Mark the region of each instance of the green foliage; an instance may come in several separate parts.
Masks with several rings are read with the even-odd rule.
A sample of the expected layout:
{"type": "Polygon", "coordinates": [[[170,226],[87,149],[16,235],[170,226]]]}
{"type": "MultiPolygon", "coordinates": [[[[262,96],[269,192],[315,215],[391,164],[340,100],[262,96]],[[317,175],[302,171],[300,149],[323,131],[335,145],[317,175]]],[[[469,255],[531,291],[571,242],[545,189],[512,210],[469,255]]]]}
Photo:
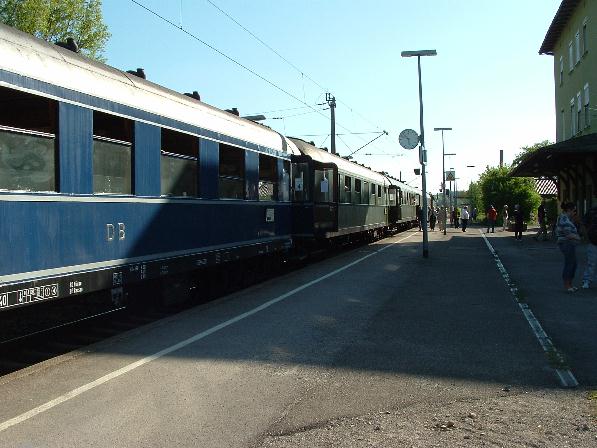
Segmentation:
{"type": "Polygon", "coordinates": [[[10,26],[14,27],[50,42],[65,41],[67,37],[73,37],[78,44],[82,54],[97,60],[103,61],[103,51],[110,34],[103,20],[101,8],[101,0],[0,0],[0,21],[10,26]]]}
{"type": "Polygon", "coordinates": [[[482,191],[481,190],[478,182],[472,182],[469,186],[468,192],[467,192],[470,202],[472,208],[477,208],[477,212],[483,213],[485,210],[483,203],[482,191]]]}
{"type": "Polygon", "coordinates": [[[520,204],[526,221],[529,221],[531,212],[536,216],[536,211],[541,201],[541,197],[535,190],[534,180],[531,178],[509,177],[510,166],[503,167],[487,167],[484,173],[482,173],[478,182],[478,187],[481,193],[482,201],[482,210],[486,210],[492,204],[500,214],[504,205],[508,205],[511,215],[515,204],[520,204]]]}
{"type": "Polygon", "coordinates": [[[546,146],[554,144],[548,140],[543,141],[530,146],[525,146],[521,148],[521,152],[517,154],[512,164],[514,166],[516,166],[524,159],[529,155],[537,151],[546,146]]]}

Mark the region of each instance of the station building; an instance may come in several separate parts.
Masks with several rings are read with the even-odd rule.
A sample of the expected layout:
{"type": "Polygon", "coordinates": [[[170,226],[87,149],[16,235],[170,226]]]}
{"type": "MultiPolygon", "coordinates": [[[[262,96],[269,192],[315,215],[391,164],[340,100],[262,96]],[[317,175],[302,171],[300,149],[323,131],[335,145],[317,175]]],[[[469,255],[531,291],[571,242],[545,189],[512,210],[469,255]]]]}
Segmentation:
{"type": "Polygon", "coordinates": [[[525,156],[511,171],[512,176],[533,177],[544,185],[550,183],[557,188],[558,201],[573,201],[581,214],[597,203],[597,101],[595,100],[597,91],[597,0],[563,0],[550,26],[539,50],[539,54],[553,56],[554,64],[556,131],[556,143],[542,148],[525,156]]]}

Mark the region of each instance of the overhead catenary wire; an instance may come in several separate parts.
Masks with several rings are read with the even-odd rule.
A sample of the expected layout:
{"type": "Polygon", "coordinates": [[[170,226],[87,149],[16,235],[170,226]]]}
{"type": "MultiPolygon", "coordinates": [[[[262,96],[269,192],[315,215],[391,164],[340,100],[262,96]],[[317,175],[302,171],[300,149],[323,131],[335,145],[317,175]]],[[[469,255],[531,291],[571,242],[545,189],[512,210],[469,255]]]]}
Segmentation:
{"type": "MultiPolygon", "coordinates": [[[[217,10],[228,18],[265,47],[271,51],[300,74],[302,78],[306,78],[319,88],[325,91],[331,90],[323,86],[312,77],[305,73],[305,71],[300,68],[285,57],[242,24],[230,14],[217,5],[211,0],[205,0],[217,10]]],[[[338,102],[346,107],[352,112],[371,125],[381,129],[380,126],[372,122],[345,102],[338,98],[338,102]]],[[[304,83],[303,85],[303,97],[304,95],[304,83]]]]}
{"type": "MultiPolygon", "coordinates": [[[[309,108],[314,112],[330,121],[330,117],[315,108],[259,73],[243,64],[189,31],[182,26],[182,18],[179,26],[173,22],[152,9],[136,0],[129,0],[133,3],[171,26],[184,33],[193,39],[199,42],[213,51],[254,76],[298,102],[309,108]]],[[[340,122],[336,121],[336,126],[350,132],[351,130],[344,126],[340,122]]],[[[329,90],[326,89],[307,75],[304,75],[310,80],[324,90],[329,90]]],[[[276,53],[280,57],[285,60],[284,58],[255,36],[253,36],[257,39],[264,45],[276,53]]],[[[231,16],[227,15],[232,20],[252,35],[251,32],[231,18],[231,16]]],[[[300,71],[295,65],[287,61],[296,69],[300,71]]],[[[207,0],[211,4],[216,7],[211,1],[207,0]]],[[[372,142],[368,142],[363,147],[367,145],[372,142]]],[[[305,74],[301,71],[303,75],[305,74]]]]}
{"type": "MultiPolygon", "coordinates": [[[[302,100],[255,71],[208,43],[181,26],[177,25],[170,20],[163,16],[136,0],[129,0],[133,3],[150,13],[199,42],[228,60],[238,66],[265,82],[271,86],[292,98],[302,104],[310,108],[317,113],[327,119],[330,119],[320,111],[315,109],[311,106],[302,100]]],[[[337,123],[338,127],[349,130],[339,123],[337,123]]]]}

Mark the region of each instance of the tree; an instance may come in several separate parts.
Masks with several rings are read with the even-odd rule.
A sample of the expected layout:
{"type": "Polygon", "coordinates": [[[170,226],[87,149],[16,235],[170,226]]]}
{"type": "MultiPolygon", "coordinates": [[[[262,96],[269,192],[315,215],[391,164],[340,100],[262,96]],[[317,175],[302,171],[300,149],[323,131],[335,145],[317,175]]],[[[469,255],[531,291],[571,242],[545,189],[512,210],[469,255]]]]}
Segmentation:
{"type": "Polygon", "coordinates": [[[110,36],[107,26],[103,22],[101,7],[101,0],[0,0],[0,21],[10,26],[14,27],[50,42],[65,41],[69,36],[75,39],[82,54],[97,60],[104,61],[103,50],[110,36]]]}
{"type": "Polygon", "coordinates": [[[530,220],[530,214],[536,210],[541,201],[540,195],[536,192],[535,187],[534,179],[530,178],[516,177],[509,176],[510,166],[504,166],[502,167],[487,167],[484,173],[482,173],[478,182],[478,186],[480,190],[483,203],[483,210],[486,210],[492,204],[499,212],[504,205],[508,205],[511,211],[515,204],[520,204],[526,221],[530,220]]]}
{"type": "Polygon", "coordinates": [[[478,182],[471,182],[469,186],[468,193],[468,197],[470,198],[471,208],[477,208],[478,211],[483,212],[486,208],[483,203],[483,199],[482,192],[480,186],[478,182]]]}

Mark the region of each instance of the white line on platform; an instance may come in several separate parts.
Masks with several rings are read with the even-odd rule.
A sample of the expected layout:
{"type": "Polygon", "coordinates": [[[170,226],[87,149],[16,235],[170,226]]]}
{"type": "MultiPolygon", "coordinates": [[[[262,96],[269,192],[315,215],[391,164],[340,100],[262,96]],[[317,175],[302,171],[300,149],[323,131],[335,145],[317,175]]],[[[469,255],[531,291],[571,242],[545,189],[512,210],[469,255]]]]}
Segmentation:
{"type": "MultiPolygon", "coordinates": [[[[548,355],[554,355],[559,356],[559,353],[551,340],[542,327],[540,323],[526,303],[519,302],[517,295],[518,289],[512,281],[508,273],[496,252],[482,230],[479,230],[487,246],[495,259],[498,269],[509,287],[513,297],[517,303],[544,351],[548,355]]],[[[567,388],[578,387],[578,382],[570,369],[560,369],[554,368],[555,371],[562,386],[567,388]]]]}
{"type": "Polygon", "coordinates": [[[410,235],[372,252],[346,265],[266,302],[261,305],[211,328],[178,343],[103,376],[91,382],[70,391],[54,399],[4,422],[0,423],[0,432],[25,421],[48,410],[127,373],[150,362],[183,348],[244,319],[260,312],[288,298],[301,291],[335,275],[385,250],[390,247],[418,234],[412,232],[410,235]]]}

